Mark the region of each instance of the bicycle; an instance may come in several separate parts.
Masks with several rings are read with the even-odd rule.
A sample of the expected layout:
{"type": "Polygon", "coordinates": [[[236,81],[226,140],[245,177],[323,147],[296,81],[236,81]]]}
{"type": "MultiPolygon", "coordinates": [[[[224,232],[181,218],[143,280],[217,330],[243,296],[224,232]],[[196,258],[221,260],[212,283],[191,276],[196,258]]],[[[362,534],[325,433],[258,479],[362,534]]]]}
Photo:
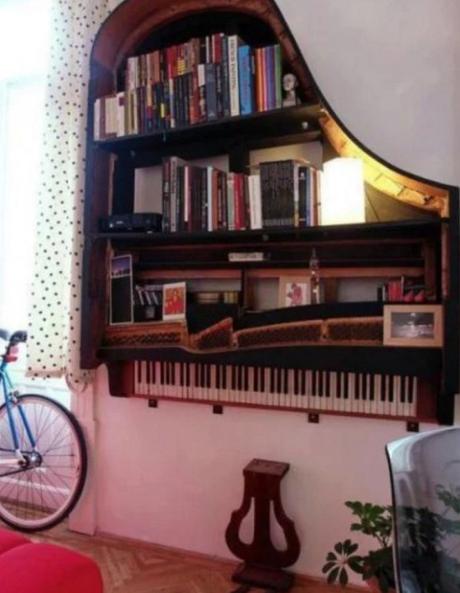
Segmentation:
{"type": "Polygon", "coordinates": [[[2,386],[4,400],[0,408],[0,519],[11,526],[23,531],[37,531],[50,528],[64,519],[75,506],[82,492],[87,472],[87,453],[82,431],[74,416],[59,403],[42,395],[28,394],[20,395],[14,386],[8,372],[8,364],[17,361],[19,344],[27,341],[27,332],[16,331],[10,336],[7,331],[0,329],[0,339],[7,341],[5,353],[0,357],[0,382],[2,386]]]}

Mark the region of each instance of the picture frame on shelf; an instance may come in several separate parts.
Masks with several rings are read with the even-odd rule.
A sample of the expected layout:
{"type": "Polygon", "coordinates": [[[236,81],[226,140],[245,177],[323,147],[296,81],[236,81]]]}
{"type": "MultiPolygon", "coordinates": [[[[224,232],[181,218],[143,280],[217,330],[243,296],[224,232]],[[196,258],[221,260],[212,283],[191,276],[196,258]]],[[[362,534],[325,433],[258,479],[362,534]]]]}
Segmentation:
{"type": "Polygon", "coordinates": [[[127,255],[113,256],[110,260],[110,302],[109,321],[111,325],[130,324],[134,322],[134,316],[132,260],[132,256],[128,253],[127,255]]]}
{"type": "Polygon", "coordinates": [[[311,304],[311,284],[309,276],[281,276],[279,280],[279,291],[278,304],[280,308],[306,305],[311,304]]]}
{"type": "Polygon", "coordinates": [[[384,346],[420,347],[443,347],[443,309],[442,305],[418,304],[409,304],[405,305],[384,305],[384,346]]]}
{"type": "Polygon", "coordinates": [[[176,321],[185,320],[186,316],[186,282],[177,282],[175,283],[168,283],[163,285],[163,321],[176,321]]]}

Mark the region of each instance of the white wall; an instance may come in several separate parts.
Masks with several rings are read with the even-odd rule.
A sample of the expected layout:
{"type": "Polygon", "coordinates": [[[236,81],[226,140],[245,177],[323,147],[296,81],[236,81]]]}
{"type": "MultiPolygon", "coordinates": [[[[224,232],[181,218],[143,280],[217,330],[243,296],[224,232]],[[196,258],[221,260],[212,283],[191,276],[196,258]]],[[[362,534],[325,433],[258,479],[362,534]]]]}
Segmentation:
{"type": "MultiPolygon", "coordinates": [[[[242,469],[254,456],[291,462],[291,470],[283,482],[284,507],[297,524],[302,542],[302,555],[295,568],[304,573],[319,574],[329,544],[348,534],[349,514],[342,501],[356,498],[381,502],[389,502],[388,474],[384,454],[384,443],[405,435],[403,424],[363,419],[321,418],[320,425],[309,425],[301,414],[235,409],[226,409],[223,416],[214,416],[209,407],[162,402],[157,410],[148,409],[145,401],[116,399],[108,396],[105,370],[99,370],[96,388],[97,440],[97,518],[99,530],[221,556],[229,556],[223,536],[231,511],[239,506],[242,494],[242,469]]],[[[426,177],[460,185],[460,174],[458,169],[460,105],[454,59],[457,48],[456,23],[460,22],[460,3],[455,0],[282,0],[278,1],[324,95],[346,125],[367,146],[396,165],[426,177]]]]}

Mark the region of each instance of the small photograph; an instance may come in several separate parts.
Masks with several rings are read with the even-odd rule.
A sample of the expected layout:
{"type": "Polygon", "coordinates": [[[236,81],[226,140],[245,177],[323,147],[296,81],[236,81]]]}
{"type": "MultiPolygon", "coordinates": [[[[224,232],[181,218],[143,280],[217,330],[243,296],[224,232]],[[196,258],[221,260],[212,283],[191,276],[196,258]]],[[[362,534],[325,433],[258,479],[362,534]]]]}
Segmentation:
{"type": "Polygon", "coordinates": [[[384,310],[384,345],[417,346],[424,347],[442,346],[443,331],[442,330],[442,306],[438,305],[416,305],[398,306],[386,306],[384,310]]]}
{"type": "Polygon", "coordinates": [[[163,284],[163,320],[168,321],[185,319],[186,313],[186,282],[180,282],[178,283],[163,284]]]}
{"type": "Polygon", "coordinates": [[[292,307],[310,304],[311,300],[310,287],[310,282],[309,278],[303,277],[281,277],[279,284],[279,307],[292,307]]]}
{"type": "Polygon", "coordinates": [[[126,255],[122,256],[116,256],[111,259],[111,277],[114,278],[121,277],[130,276],[132,272],[132,259],[131,255],[126,255]]]}

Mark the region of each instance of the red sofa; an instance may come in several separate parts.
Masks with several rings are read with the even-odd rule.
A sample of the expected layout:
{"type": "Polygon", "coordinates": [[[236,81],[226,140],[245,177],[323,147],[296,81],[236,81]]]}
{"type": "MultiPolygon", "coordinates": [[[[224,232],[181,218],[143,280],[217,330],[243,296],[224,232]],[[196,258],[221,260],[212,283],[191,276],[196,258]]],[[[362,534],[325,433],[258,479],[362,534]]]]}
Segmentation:
{"type": "Polygon", "coordinates": [[[98,567],[94,561],[80,554],[58,546],[48,544],[32,543],[22,535],[12,532],[0,529],[0,593],[103,593],[103,587],[101,575],[98,567]]]}

